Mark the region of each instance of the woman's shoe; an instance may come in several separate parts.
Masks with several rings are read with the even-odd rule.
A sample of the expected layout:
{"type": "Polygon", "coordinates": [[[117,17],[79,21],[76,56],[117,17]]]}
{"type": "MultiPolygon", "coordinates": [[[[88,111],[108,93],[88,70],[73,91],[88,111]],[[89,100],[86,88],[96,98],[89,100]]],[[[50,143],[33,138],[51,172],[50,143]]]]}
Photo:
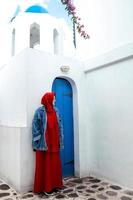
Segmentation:
{"type": "Polygon", "coordinates": [[[61,189],[56,188],[52,190],[54,191],[53,192],[57,194],[61,192],[61,189]]]}
{"type": "Polygon", "coordinates": [[[50,192],[45,192],[43,193],[47,196],[51,196],[54,195],[54,192],[52,191],[50,192]]]}

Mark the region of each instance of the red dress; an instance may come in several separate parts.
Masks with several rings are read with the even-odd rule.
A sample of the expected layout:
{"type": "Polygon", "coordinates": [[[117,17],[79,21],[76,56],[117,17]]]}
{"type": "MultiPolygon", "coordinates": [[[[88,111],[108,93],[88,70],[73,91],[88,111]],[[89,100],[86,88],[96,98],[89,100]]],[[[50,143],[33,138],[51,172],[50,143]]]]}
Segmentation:
{"type": "Polygon", "coordinates": [[[36,193],[45,192],[49,192],[56,188],[57,189],[62,188],[63,184],[62,183],[62,175],[61,164],[59,148],[59,129],[56,114],[54,110],[51,112],[47,112],[47,126],[45,136],[48,149],[47,151],[36,151],[36,168],[35,172],[34,191],[36,193]]]}

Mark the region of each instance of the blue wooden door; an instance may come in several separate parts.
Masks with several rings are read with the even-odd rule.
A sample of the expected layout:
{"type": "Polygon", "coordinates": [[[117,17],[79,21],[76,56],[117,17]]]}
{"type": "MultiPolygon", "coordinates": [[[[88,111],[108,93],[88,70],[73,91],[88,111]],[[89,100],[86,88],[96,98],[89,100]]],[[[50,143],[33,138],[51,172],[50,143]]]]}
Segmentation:
{"type": "Polygon", "coordinates": [[[52,88],[52,92],[53,90],[56,94],[56,106],[58,109],[61,116],[63,125],[64,133],[64,149],[59,153],[61,153],[62,169],[63,177],[66,177],[74,175],[74,144],[73,125],[73,99],[72,88],[70,84],[67,80],[59,78],[57,78],[56,80],[55,78],[52,88]]]}

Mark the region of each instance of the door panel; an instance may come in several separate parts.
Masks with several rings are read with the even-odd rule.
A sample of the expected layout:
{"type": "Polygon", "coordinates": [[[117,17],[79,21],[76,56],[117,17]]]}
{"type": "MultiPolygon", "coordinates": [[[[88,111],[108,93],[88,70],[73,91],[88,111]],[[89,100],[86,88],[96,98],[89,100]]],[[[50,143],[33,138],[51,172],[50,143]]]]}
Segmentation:
{"type": "Polygon", "coordinates": [[[74,175],[74,145],[73,126],[73,99],[72,88],[70,84],[67,80],[56,78],[54,82],[52,88],[52,89],[56,94],[56,106],[58,109],[61,116],[62,121],[63,125],[64,135],[64,148],[61,152],[62,168],[64,178],[65,177],[74,175]]]}

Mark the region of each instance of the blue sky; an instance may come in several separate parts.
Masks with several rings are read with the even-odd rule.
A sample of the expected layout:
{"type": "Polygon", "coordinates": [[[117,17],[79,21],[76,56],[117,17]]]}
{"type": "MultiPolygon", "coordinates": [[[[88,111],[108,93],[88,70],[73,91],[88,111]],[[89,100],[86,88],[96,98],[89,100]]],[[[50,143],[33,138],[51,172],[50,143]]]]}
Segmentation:
{"type": "Polygon", "coordinates": [[[65,6],[61,4],[63,3],[60,2],[60,0],[53,0],[49,2],[48,5],[48,10],[51,15],[61,18],[63,17],[66,21],[67,23],[71,25],[71,21],[70,18],[67,13],[65,9],[65,6]]]}
{"type": "Polygon", "coordinates": [[[29,6],[38,3],[44,4],[47,8],[49,12],[52,16],[55,16],[59,18],[64,18],[69,25],[71,25],[71,21],[69,16],[68,18],[67,12],[65,10],[65,6],[59,1],[61,0],[9,0],[4,0],[1,5],[0,8],[0,23],[7,23],[12,17],[13,16],[18,5],[20,6],[22,10],[24,10],[29,6]]]}

